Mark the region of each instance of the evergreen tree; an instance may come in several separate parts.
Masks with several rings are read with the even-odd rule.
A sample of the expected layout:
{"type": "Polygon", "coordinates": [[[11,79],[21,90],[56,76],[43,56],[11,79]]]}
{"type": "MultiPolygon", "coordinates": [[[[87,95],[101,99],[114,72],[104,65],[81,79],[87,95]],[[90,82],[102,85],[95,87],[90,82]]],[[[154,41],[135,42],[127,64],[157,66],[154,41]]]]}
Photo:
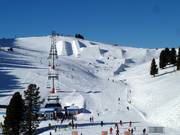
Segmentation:
{"type": "Polygon", "coordinates": [[[75,37],[80,39],[84,39],[84,35],[83,37],[82,35],[78,33],[74,35],[76,36],[75,37]]]}
{"type": "Polygon", "coordinates": [[[166,61],[165,58],[166,60],[165,55],[165,51],[163,49],[160,54],[159,61],[159,67],[163,69],[166,65],[166,61]]]}
{"type": "Polygon", "coordinates": [[[171,59],[170,55],[170,51],[169,48],[165,48],[165,66],[169,64],[170,62],[170,57],[171,59]]]}
{"type": "Polygon", "coordinates": [[[178,52],[177,65],[177,70],[180,70],[180,47],[178,51],[178,52]]]}
{"type": "Polygon", "coordinates": [[[153,58],[152,62],[151,63],[150,75],[153,75],[155,78],[155,74],[158,74],[158,70],[155,59],[153,58]]]}
{"type": "Polygon", "coordinates": [[[3,130],[3,134],[10,135],[18,135],[20,134],[21,124],[23,122],[24,116],[24,102],[22,98],[22,97],[19,92],[16,92],[12,97],[8,106],[6,110],[6,116],[4,121],[3,130]]]}
{"type": "Polygon", "coordinates": [[[26,109],[25,113],[24,130],[26,131],[24,131],[26,135],[31,135],[35,133],[35,131],[39,124],[38,118],[38,114],[37,114],[39,110],[40,106],[40,98],[39,94],[40,94],[39,90],[39,86],[38,88],[35,84],[31,84],[27,87],[29,88],[25,91],[24,92],[25,103],[26,109]]]}
{"type": "Polygon", "coordinates": [[[175,48],[172,48],[170,54],[170,64],[171,64],[175,65],[176,63],[176,52],[175,48]]]}

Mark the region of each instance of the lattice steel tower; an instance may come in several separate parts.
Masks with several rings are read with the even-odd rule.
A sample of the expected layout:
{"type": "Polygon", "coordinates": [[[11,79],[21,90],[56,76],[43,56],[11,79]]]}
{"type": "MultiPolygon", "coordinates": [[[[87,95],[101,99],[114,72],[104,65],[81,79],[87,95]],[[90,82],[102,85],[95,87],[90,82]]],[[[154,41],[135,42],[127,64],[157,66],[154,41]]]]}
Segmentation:
{"type": "Polygon", "coordinates": [[[57,72],[56,69],[56,63],[55,63],[58,59],[58,57],[56,45],[56,39],[57,35],[56,32],[52,32],[51,39],[51,46],[49,55],[48,60],[49,58],[49,68],[48,79],[51,80],[52,80],[52,85],[50,93],[56,93],[55,84],[55,80],[58,80],[59,77],[57,72]]]}

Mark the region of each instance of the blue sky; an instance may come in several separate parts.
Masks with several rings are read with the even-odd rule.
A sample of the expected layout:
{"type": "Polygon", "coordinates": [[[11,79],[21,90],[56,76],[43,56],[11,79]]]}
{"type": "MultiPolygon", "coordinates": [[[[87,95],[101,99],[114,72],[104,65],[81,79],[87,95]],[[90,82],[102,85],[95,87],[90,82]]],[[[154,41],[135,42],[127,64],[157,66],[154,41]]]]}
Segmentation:
{"type": "Polygon", "coordinates": [[[178,47],[180,44],[180,0],[1,0],[0,7],[0,37],[6,37],[35,36],[48,35],[52,30],[56,30],[56,31],[65,35],[73,35],[76,33],[82,33],[87,39],[92,40],[108,43],[112,43],[125,45],[130,46],[154,48],[159,47],[178,47]]]}

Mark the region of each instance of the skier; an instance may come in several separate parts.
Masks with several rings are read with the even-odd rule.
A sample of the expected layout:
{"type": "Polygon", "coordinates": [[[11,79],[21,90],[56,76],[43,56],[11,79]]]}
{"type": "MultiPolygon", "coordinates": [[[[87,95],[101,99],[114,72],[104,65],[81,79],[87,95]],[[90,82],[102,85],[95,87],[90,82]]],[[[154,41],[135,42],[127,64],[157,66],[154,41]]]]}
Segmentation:
{"type": "Polygon", "coordinates": [[[112,135],[113,129],[111,126],[110,130],[109,130],[111,135],[112,135]]]}
{"type": "Polygon", "coordinates": [[[118,125],[119,124],[115,123],[115,128],[118,129],[118,125]]]}
{"type": "Polygon", "coordinates": [[[117,127],[116,134],[117,135],[119,135],[119,129],[117,127]]]}

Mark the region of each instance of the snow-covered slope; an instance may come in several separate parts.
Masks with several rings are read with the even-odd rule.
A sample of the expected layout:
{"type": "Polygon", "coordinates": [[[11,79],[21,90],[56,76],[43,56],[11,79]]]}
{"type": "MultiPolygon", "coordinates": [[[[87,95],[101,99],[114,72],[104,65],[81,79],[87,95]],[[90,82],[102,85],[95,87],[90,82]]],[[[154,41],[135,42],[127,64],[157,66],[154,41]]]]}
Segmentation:
{"type": "Polygon", "coordinates": [[[158,75],[155,77],[149,76],[149,68],[150,62],[146,62],[148,63],[145,63],[130,69],[126,72],[125,71],[121,77],[126,79],[126,81],[129,85],[132,91],[132,101],[133,105],[137,107],[139,110],[143,112],[148,121],[165,126],[173,127],[175,128],[180,127],[180,122],[179,124],[178,119],[180,119],[180,108],[179,104],[180,100],[180,86],[178,83],[180,80],[180,72],[175,71],[175,67],[169,67],[166,69],[160,70],[158,75]]]}
{"type": "MultiPolygon", "coordinates": [[[[78,39],[71,37],[63,37],[59,36],[56,43],[59,57],[57,64],[59,76],[59,81],[56,82],[56,87],[61,98],[62,105],[73,105],[81,107],[85,106],[91,111],[96,120],[113,121],[118,121],[121,119],[125,121],[141,121],[145,126],[151,124],[151,123],[178,129],[180,127],[178,120],[180,117],[180,108],[178,104],[180,100],[180,94],[178,82],[180,81],[179,72],[174,72],[172,67],[160,71],[160,75],[154,78],[149,75],[149,69],[150,63],[153,57],[157,59],[161,50],[152,49],[134,48],[130,47],[110,45],[92,41],[78,39]],[[129,112],[126,108],[129,107],[129,112]],[[130,100],[132,104],[129,104],[130,100]]],[[[49,81],[47,76],[48,72],[48,57],[51,41],[49,36],[37,37],[17,38],[10,44],[2,45],[0,53],[0,97],[1,95],[0,104],[8,104],[11,95],[16,91],[22,92],[31,83],[37,84],[40,88],[42,98],[47,97],[51,83],[49,81]],[[10,45],[14,48],[13,52],[6,51],[5,47],[10,47],[10,45]]],[[[87,120],[85,116],[79,116],[79,120],[87,120]]]]}

